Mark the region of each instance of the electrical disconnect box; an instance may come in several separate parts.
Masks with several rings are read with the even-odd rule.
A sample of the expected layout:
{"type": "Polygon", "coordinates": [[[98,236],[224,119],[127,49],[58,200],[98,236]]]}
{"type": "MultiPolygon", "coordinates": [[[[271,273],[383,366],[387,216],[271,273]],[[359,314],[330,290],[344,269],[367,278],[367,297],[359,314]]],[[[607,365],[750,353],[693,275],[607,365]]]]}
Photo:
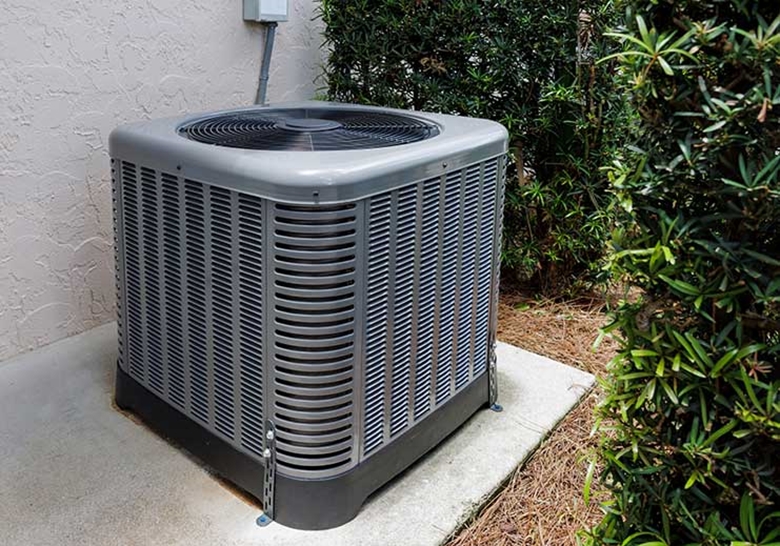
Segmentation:
{"type": "Polygon", "coordinates": [[[244,20],[259,22],[283,22],[288,20],[288,0],[244,0],[243,7],[243,14],[244,20]]]}

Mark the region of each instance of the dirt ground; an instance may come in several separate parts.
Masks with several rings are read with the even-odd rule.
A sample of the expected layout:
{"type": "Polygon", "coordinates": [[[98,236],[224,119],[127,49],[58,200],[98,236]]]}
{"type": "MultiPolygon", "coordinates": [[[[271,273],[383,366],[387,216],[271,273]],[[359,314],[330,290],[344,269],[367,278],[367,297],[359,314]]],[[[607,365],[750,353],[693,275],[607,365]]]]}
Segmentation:
{"type": "MultiPolygon", "coordinates": [[[[594,422],[593,412],[598,396],[597,390],[590,393],[555,429],[526,463],[516,471],[505,487],[447,546],[561,546],[576,545],[577,530],[593,526],[602,518],[597,502],[602,495],[597,483],[593,484],[592,500],[586,505],[582,497],[588,466],[588,457],[597,442],[590,434],[594,422]]],[[[606,364],[614,356],[615,346],[613,341],[605,339],[595,351],[593,344],[605,320],[604,299],[599,297],[564,303],[531,301],[518,294],[501,294],[498,339],[598,375],[603,374],[606,364]]]]}

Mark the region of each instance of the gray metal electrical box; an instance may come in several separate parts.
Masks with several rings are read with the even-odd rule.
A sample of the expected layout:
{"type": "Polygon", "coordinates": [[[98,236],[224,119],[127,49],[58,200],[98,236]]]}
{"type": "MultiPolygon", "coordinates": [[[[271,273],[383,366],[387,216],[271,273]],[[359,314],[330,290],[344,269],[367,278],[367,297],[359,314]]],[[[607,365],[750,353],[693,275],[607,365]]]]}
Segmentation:
{"type": "Polygon", "coordinates": [[[244,0],[243,7],[243,14],[244,20],[259,22],[283,22],[288,20],[288,0],[244,0]]]}

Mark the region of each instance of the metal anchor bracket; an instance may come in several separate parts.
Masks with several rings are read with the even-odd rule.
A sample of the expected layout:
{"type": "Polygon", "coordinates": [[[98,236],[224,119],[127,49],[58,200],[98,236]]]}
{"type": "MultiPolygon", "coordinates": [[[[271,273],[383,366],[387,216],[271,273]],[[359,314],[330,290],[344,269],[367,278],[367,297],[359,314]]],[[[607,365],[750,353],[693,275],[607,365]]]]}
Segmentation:
{"type": "Polygon", "coordinates": [[[266,443],[266,447],[263,453],[264,463],[265,461],[264,470],[263,497],[262,499],[263,513],[257,519],[257,525],[264,526],[270,524],[274,517],[275,488],[276,466],[275,433],[275,428],[272,422],[268,421],[266,424],[266,431],[265,435],[266,443]]]}
{"type": "Polygon", "coordinates": [[[490,345],[489,358],[488,380],[489,396],[489,403],[491,407],[495,406],[500,407],[497,403],[498,393],[497,361],[496,350],[496,344],[494,340],[490,345]]]}

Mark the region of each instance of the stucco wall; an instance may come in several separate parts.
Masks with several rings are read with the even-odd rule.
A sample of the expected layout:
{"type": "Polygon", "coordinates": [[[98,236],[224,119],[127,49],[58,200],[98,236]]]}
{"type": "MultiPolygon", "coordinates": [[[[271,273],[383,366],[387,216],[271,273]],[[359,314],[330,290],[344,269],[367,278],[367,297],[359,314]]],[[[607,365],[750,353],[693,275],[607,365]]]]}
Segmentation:
{"type": "MultiPolygon", "coordinates": [[[[255,96],[262,40],[260,27],[243,23],[240,0],[71,0],[61,3],[38,0],[3,0],[0,21],[0,360],[112,320],[114,309],[111,207],[107,144],[108,133],[120,122],[250,104],[255,96]]],[[[313,98],[320,61],[319,28],[314,18],[314,0],[291,0],[291,21],[279,25],[268,96],[273,101],[313,98]]]]}

